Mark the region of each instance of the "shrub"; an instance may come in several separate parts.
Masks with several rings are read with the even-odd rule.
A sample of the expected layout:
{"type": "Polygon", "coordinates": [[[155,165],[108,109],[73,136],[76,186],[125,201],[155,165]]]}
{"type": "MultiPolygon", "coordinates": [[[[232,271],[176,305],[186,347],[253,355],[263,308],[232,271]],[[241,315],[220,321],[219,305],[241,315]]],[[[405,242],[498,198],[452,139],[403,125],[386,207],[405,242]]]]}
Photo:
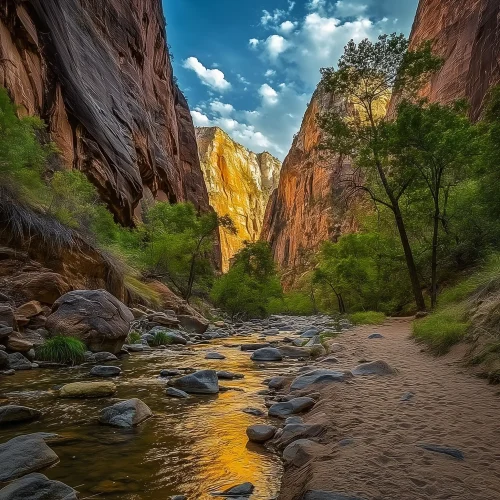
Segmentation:
{"type": "Polygon", "coordinates": [[[352,323],[356,325],[378,325],[384,322],[386,317],[384,313],[380,312],[370,311],[365,311],[361,312],[358,312],[350,314],[349,318],[352,323]]]}
{"type": "Polygon", "coordinates": [[[461,341],[465,336],[469,327],[469,323],[466,319],[466,309],[463,304],[459,304],[441,309],[422,319],[415,321],[413,325],[413,336],[419,341],[427,344],[434,353],[438,355],[446,354],[453,345],[461,341]]]}
{"type": "Polygon", "coordinates": [[[168,345],[172,344],[173,340],[171,336],[166,332],[162,331],[159,331],[155,333],[154,338],[148,342],[150,345],[156,347],[162,345],[168,345]]]}
{"type": "Polygon", "coordinates": [[[45,341],[43,345],[39,346],[36,350],[36,359],[43,361],[65,364],[75,365],[84,362],[87,349],[84,343],[76,338],[63,336],[55,336],[45,341]]]}
{"type": "Polygon", "coordinates": [[[135,330],[132,330],[128,335],[126,340],[127,344],[133,344],[140,343],[141,339],[141,333],[135,330]]]}
{"type": "Polygon", "coordinates": [[[297,291],[285,293],[283,298],[274,298],[270,300],[268,310],[270,314],[285,314],[301,316],[313,315],[316,312],[310,296],[303,292],[297,291]]]}

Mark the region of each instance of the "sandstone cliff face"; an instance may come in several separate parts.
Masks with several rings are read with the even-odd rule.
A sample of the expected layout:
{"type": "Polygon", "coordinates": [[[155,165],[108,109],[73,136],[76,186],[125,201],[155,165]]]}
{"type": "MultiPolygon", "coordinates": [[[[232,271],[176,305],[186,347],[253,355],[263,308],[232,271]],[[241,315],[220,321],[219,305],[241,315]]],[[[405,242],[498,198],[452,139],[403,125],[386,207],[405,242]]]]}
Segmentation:
{"type": "Polygon", "coordinates": [[[267,152],[255,154],[231,139],[228,134],[216,127],[204,127],[195,129],[200,159],[211,205],[220,216],[229,215],[235,224],[238,234],[233,235],[221,229],[220,234],[223,272],[228,269],[230,259],[242,246],[244,241],[255,241],[259,239],[267,203],[272,191],[277,187],[282,163],[267,152]]]}
{"type": "Polygon", "coordinates": [[[308,267],[309,259],[318,249],[321,243],[328,240],[335,241],[343,234],[357,230],[356,223],[343,196],[344,186],[342,180],[351,168],[347,161],[341,162],[339,158],[330,156],[316,148],[322,141],[322,133],[317,123],[316,117],[336,105],[334,97],[318,88],[306,112],[299,132],[294,139],[291,149],[283,164],[278,188],[272,195],[266,210],[262,238],[271,244],[275,260],[284,273],[284,286],[290,286],[308,267]]]}
{"type": "Polygon", "coordinates": [[[39,115],[47,124],[52,138],[60,149],[65,165],[85,172],[120,222],[130,224],[138,211],[138,205],[143,196],[176,201],[189,200],[202,210],[209,210],[208,198],[198,159],[194,129],[186,101],[174,82],[167,46],[164,20],[160,0],[4,0],[0,6],[0,84],[7,88],[11,96],[23,113],[39,115]]]}
{"type": "Polygon", "coordinates": [[[432,40],[435,52],[444,58],[444,67],[430,80],[423,93],[433,102],[448,103],[460,98],[466,98],[470,104],[471,116],[475,119],[480,117],[485,97],[489,89],[500,82],[500,2],[496,0],[420,0],[410,39],[412,48],[425,41],[432,40]]]}

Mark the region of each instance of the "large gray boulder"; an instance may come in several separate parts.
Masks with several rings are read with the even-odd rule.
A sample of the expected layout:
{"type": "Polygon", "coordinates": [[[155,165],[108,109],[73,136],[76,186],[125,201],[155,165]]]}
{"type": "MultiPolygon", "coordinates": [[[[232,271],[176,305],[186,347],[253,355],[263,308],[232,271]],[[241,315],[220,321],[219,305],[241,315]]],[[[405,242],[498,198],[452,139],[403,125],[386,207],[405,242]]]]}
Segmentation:
{"type": "Polygon", "coordinates": [[[44,438],[49,436],[42,433],[36,433],[16,437],[0,445],[0,482],[7,482],[30,473],[35,472],[56,463],[59,459],[55,452],[45,443],[44,438]]]}
{"type": "Polygon", "coordinates": [[[72,488],[61,482],[53,480],[49,480],[45,475],[38,473],[32,473],[12,482],[0,490],[0,500],[78,500],[77,492],[72,488]]]}
{"type": "Polygon", "coordinates": [[[99,422],[102,424],[114,426],[114,427],[129,428],[137,426],[145,420],[153,415],[149,407],[143,402],[136,398],[134,398],[129,400],[117,403],[109,407],[104,408],[100,413],[99,422]]]}
{"type": "Polygon", "coordinates": [[[46,326],[48,330],[63,335],[76,337],[83,341],[92,352],[107,351],[115,354],[120,351],[129,332],[131,322],[134,318],[129,308],[127,307],[115,297],[105,290],[76,290],[63,295],[53,304],[52,312],[47,319],[46,326]]]}
{"type": "Polygon", "coordinates": [[[299,390],[304,389],[314,384],[321,383],[339,382],[343,382],[346,377],[344,372],[338,371],[329,370],[321,369],[317,369],[300,376],[295,379],[292,383],[290,388],[293,392],[293,390],[299,390]]]}
{"type": "Polygon", "coordinates": [[[179,332],[174,331],[157,326],[148,331],[148,335],[154,336],[160,332],[164,334],[167,338],[167,342],[170,344],[176,344],[187,345],[187,339],[182,336],[179,332]]]}
{"type": "Polygon", "coordinates": [[[290,444],[284,449],[283,454],[283,459],[286,464],[295,466],[300,467],[310,460],[314,453],[314,449],[318,444],[308,439],[298,439],[290,444]]]}
{"type": "Polygon", "coordinates": [[[178,315],[177,318],[179,320],[180,324],[184,330],[190,333],[202,334],[205,333],[208,328],[209,322],[203,319],[194,316],[188,315],[178,315]]]}
{"type": "Polygon", "coordinates": [[[16,371],[21,370],[29,370],[32,368],[32,364],[23,354],[19,352],[15,352],[8,355],[9,361],[9,368],[16,370],[16,371]]]}
{"type": "Polygon", "coordinates": [[[299,439],[308,439],[320,436],[325,430],[324,426],[317,424],[293,423],[288,423],[282,430],[279,436],[276,440],[275,445],[280,448],[288,446],[291,443],[299,439]]]}
{"type": "Polygon", "coordinates": [[[1,350],[0,351],[0,370],[9,368],[9,355],[5,352],[1,350]]]}
{"type": "Polygon", "coordinates": [[[275,361],[282,361],[283,357],[279,349],[271,347],[265,347],[267,348],[258,349],[252,353],[251,358],[254,361],[266,362],[275,361]]]}
{"type": "Polygon", "coordinates": [[[314,406],[315,400],[309,397],[300,397],[289,400],[291,401],[282,402],[274,404],[269,408],[269,416],[273,417],[284,418],[291,415],[300,413],[306,411],[314,406]]]}
{"type": "Polygon", "coordinates": [[[247,428],[246,433],[249,440],[253,442],[259,443],[263,443],[273,438],[276,432],[276,427],[268,425],[262,425],[256,424],[258,425],[252,425],[247,428]]]}
{"type": "Polygon", "coordinates": [[[188,393],[199,394],[215,394],[219,392],[219,387],[217,373],[215,370],[202,370],[171,381],[172,385],[188,393]]]}
{"type": "Polygon", "coordinates": [[[0,426],[14,423],[23,422],[27,422],[39,419],[41,416],[41,412],[35,409],[23,406],[15,405],[0,406],[0,426]]]}
{"type": "Polygon", "coordinates": [[[92,368],[90,372],[90,376],[103,377],[113,377],[121,375],[121,370],[119,367],[111,365],[97,365],[92,368]]]}

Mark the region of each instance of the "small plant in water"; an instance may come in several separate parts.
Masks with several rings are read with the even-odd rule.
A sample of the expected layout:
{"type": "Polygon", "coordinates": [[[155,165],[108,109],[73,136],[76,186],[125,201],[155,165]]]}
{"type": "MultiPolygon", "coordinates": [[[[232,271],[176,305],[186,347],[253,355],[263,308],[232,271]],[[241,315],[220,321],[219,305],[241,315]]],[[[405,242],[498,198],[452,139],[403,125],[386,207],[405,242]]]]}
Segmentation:
{"type": "Polygon", "coordinates": [[[127,339],[127,344],[133,344],[140,343],[141,341],[141,334],[137,330],[133,330],[128,334],[127,339]]]}
{"type": "Polygon", "coordinates": [[[167,332],[161,331],[159,331],[155,333],[154,337],[155,338],[148,342],[152,346],[168,345],[172,344],[172,338],[167,332]]]}
{"type": "Polygon", "coordinates": [[[76,338],[63,336],[58,335],[47,340],[40,346],[36,350],[36,359],[43,361],[74,365],[83,363],[85,360],[85,353],[87,349],[84,343],[76,338]]]}

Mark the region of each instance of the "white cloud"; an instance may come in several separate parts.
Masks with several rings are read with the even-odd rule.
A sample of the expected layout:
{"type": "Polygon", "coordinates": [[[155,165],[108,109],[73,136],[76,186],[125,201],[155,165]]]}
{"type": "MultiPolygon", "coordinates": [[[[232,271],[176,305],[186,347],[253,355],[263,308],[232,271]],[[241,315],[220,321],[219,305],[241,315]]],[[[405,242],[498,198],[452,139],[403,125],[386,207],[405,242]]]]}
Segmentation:
{"type": "Polygon", "coordinates": [[[335,5],[335,14],[340,17],[354,17],[362,15],[367,11],[369,5],[363,4],[359,4],[354,2],[348,1],[338,0],[335,5]]]}
{"type": "Polygon", "coordinates": [[[266,45],[266,49],[268,54],[271,59],[275,59],[284,52],[290,47],[290,43],[283,37],[275,34],[268,37],[265,43],[266,45]]]}
{"type": "Polygon", "coordinates": [[[326,4],[326,0],[310,0],[306,7],[311,10],[316,10],[325,8],[326,4]]]}
{"type": "Polygon", "coordinates": [[[206,127],[211,125],[210,119],[204,114],[199,111],[195,110],[191,110],[191,115],[195,126],[200,127],[206,127]]]}
{"type": "Polygon", "coordinates": [[[285,34],[287,34],[291,32],[294,28],[296,24],[297,23],[295,23],[288,20],[281,23],[280,27],[280,31],[285,34]]]}
{"type": "Polygon", "coordinates": [[[246,85],[249,85],[250,83],[247,79],[240,74],[237,74],[237,77],[240,82],[246,85]]]}
{"type": "Polygon", "coordinates": [[[269,69],[265,72],[264,76],[267,77],[271,77],[276,75],[276,71],[271,69],[269,69]]]}
{"type": "Polygon", "coordinates": [[[260,42],[258,39],[254,38],[253,38],[249,40],[249,44],[251,48],[256,48],[257,46],[260,42]]]}
{"type": "Polygon", "coordinates": [[[278,93],[270,86],[266,83],[261,86],[259,90],[259,93],[262,98],[264,103],[266,104],[273,105],[277,104],[278,100],[278,93]]]}
{"type": "Polygon", "coordinates": [[[284,10],[276,9],[271,14],[268,10],[263,10],[263,14],[260,21],[261,25],[266,26],[270,24],[274,24],[278,22],[286,13],[284,10]]]}
{"type": "Polygon", "coordinates": [[[288,12],[290,12],[294,9],[296,2],[291,0],[288,0],[288,12]]]}
{"type": "Polygon", "coordinates": [[[228,116],[234,111],[234,107],[230,104],[223,103],[217,100],[210,102],[210,108],[213,112],[218,114],[222,116],[228,116]]]}
{"type": "Polygon", "coordinates": [[[231,85],[225,78],[224,73],[218,69],[208,69],[195,57],[190,57],[184,61],[183,67],[194,71],[198,76],[203,84],[219,91],[224,91],[229,89],[231,85]]]}

